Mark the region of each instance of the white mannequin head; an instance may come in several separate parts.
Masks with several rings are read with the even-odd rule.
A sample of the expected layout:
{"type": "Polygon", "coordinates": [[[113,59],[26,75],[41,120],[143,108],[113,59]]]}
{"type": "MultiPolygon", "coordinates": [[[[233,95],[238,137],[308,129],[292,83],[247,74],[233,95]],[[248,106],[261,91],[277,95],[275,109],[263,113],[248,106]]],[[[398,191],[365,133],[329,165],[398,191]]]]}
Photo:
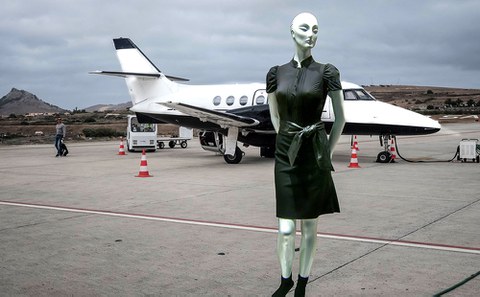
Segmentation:
{"type": "Polygon", "coordinates": [[[291,31],[292,37],[296,45],[297,49],[301,49],[305,50],[313,48],[316,44],[318,31],[318,23],[316,17],[309,13],[299,13],[293,20],[291,26],[291,31]]]}

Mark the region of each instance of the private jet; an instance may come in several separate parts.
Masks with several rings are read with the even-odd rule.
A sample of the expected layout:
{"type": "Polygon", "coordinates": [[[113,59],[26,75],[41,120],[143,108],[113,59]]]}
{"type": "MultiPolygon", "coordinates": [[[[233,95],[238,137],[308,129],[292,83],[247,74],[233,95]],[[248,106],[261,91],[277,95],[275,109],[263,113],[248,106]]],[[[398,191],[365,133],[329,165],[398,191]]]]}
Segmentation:
{"type": "MultiPolygon", "coordinates": [[[[199,137],[203,149],[220,152],[228,164],[238,164],[245,153],[238,147],[238,141],[244,145],[260,147],[260,156],[273,157],[275,142],[275,132],[271,123],[266,91],[264,83],[205,85],[192,85],[184,83],[189,79],[164,75],[129,38],[118,38],[113,40],[122,71],[94,71],[89,73],[124,77],[133,105],[130,110],[136,113],[139,123],[168,123],[202,130],[199,137]]],[[[384,149],[377,157],[377,161],[387,163],[391,158],[388,141],[392,136],[403,135],[422,135],[438,132],[441,128],[438,122],[419,114],[402,108],[378,101],[361,86],[347,82],[342,82],[345,102],[344,107],[346,122],[343,134],[350,135],[379,135],[380,142],[384,149]]],[[[329,132],[335,119],[331,99],[327,98],[321,118],[329,132]]]]}

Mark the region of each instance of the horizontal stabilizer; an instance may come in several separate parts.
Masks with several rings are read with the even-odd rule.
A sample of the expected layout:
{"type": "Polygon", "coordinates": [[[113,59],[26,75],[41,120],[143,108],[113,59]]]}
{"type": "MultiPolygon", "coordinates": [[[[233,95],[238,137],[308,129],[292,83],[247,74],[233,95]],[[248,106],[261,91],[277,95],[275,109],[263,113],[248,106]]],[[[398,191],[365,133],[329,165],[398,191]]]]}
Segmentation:
{"type": "MultiPolygon", "coordinates": [[[[107,75],[111,76],[124,77],[132,76],[148,78],[157,78],[161,77],[161,73],[140,73],[130,72],[110,71],[93,71],[88,73],[92,74],[107,75]]],[[[169,79],[173,81],[189,81],[189,79],[171,76],[165,76],[169,79]]]]}
{"type": "Polygon", "coordinates": [[[230,113],[226,112],[222,112],[190,105],[182,103],[172,102],[165,102],[163,103],[158,103],[181,112],[190,116],[198,118],[202,121],[207,122],[211,122],[217,124],[223,128],[230,127],[249,127],[254,126],[259,124],[258,120],[252,118],[240,116],[230,113]]]}

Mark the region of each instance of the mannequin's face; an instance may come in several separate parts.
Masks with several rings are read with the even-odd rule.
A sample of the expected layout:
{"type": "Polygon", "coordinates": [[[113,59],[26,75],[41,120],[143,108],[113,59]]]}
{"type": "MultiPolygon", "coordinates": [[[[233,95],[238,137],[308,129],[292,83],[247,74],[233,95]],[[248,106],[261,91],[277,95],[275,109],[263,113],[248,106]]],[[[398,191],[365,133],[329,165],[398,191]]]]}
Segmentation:
{"type": "Polygon", "coordinates": [[[291,30],[292,36],[294,40],[297,45],[303,48],[312,48],[316,45],[318,30],[318,24],[316,18],[312,15],[308,13],[302,13],[293,19],[291,30]]]}

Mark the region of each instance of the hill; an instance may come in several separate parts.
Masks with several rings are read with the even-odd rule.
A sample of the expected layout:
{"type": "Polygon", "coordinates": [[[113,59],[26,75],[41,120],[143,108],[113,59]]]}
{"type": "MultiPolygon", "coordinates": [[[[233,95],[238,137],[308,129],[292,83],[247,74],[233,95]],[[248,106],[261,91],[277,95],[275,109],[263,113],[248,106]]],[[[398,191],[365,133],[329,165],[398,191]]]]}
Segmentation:
{"type": "Polygon", "coordinates": [[[7,116],[11,114],[21,115],[29,113],[63,113],[68,111],[59,107],[48,103],[40,99],[36,96],[24,90],[19,90],[13,87],[10,92],[6,95],[0,98],[0,116],[7,116]]]}
{"type": "Polygon", "coordinates": [[[127,103],[115,104],[100,104],[92,106],[85,108],[86,113],[87,112],[98,112],[117,111],[124,111],[132,107],[132,103],[130,102],[125,102],[127,103]]]}
{"type": "Polygon", "coordinates": [[[480,89],[475,89],[453,88],[443,87],[421,86],[389,85],[373,85],[371,86],[364,86],[366,90],[372,94],[377,100],[385,102],[409,109],[418,111],[425,110],[434,110],[440,113],[448,114],[453,112],[461,114],[474,112],[479,113],[478,107],[480,107],[480,89]]]}

